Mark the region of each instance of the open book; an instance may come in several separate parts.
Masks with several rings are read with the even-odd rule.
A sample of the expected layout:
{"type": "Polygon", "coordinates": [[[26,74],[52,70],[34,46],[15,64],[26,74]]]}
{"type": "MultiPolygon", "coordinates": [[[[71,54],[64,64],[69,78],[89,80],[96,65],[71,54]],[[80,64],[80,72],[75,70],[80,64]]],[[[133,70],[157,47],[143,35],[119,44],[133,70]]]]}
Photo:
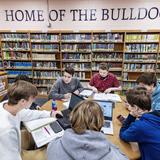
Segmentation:
{"type": "Polygon", "coordinates": [[[38,119],[26,122],[24,122],[24,124],[29,132],[31,133],[34,140],[38,148],[39,147],[40,147],[46,144],[55,138],[60,137],[63,135],[64,131],[63,129],[56,120],[55,118],[41,118],[43,119],[38,119]]]}
{"type": "Polygon", "coordinates": [[[102,93],[95,93],[93,97],[94,100],[103,100],[117,102],[121,102],[122,101],[119,95],[118,94],[106,93],[108,94],[102,93]]]}

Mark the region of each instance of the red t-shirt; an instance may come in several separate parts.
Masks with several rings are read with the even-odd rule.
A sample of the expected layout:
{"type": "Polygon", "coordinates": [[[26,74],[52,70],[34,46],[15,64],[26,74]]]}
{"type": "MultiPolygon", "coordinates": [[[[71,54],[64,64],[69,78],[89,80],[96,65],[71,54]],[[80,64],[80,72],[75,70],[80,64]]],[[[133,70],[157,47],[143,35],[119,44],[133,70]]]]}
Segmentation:
{"type": "Polygon", "coordinates": [[[93,75],[92,79],[91,79],[89,84],[92,86],[96,87],[99,92],[103,92],[107,89],[113,87],[119,87],[119,83],[115,75],[111,73],[108,73],[107,77],[104,79],[102,79],[99,73],[97,73],[93,75]]]}

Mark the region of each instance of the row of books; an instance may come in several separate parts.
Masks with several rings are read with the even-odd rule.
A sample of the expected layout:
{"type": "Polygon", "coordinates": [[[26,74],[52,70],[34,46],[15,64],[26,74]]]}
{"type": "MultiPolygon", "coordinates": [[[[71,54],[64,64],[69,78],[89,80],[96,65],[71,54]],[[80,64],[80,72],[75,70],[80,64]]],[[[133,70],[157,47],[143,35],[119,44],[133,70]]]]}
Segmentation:
{"type": "Polygon", "coordinates": [[[37,85],[53,85],[55,82],[55,80],[51,80],[45,79],[41,80],[43,79],[34,79],[33,83],[37,85]]]}
{"type": "Polygon", "coordinates": [[[86,75],[85,72],[77,72],[73,75],[76,77],[80,79],[86,79],[86,75]]]}
{"type": "Polygon", "coordinates": [[[34,34],[33,32],[30,37],[31,37],[31,42],[38,42],[36,41],[41,42],[49,42],[52,41],[50,42],[59,41],[59,35],[57,34],[43,33],[35,34],[37,33],[34,34]]]}
{"type": "MultiPolygon", "coordinates": [[[[148,34],[144,34],[138,33],[132,34],[128,33],[127,35],[126,33],[126,42],[158,42],[159,40],[159,34],[154,33],[148,34]]],[[[93,40],[98,41],[115,42],[122,42],[124,37],[123,33],[94,33],[93,36],[93,40]]],[[[62,33],[61,36],[61,40],[64,41],[70,41],[74,40],[78,41],[87,40],[91,40],[92,38],[91,34],[89,33],[66,33],[68,34],[62,33]]],[[[30,36],[31,40],[39,40],[43,39],[44,40],[57,41],[60,39],[59,34],[45,33],[31,33],[30,36]]],[[[29,34],[27,33],[3,33],[2,36],[2,40],[24,40],[29,39],[29,34]]]]}
{"type": "Polygon", "coordinates": [[[47,68],[57,68],[57,66],[56,62],[33,62],[33,67],[40,68],[44,68],[42,67],[47,68]]]}
{"type": "Polygon", "coordinates": [[[62,34],[61,36],[61,40],[64,41],[91,41],[91,34],[62,34]]]}
{"type": "Polygon", "coordinates": [[[89,63],[63,63],[63,68],[66,68],[67,66],[71,66],[76,70],[85,70],[83,71],[87,70],[91,70],[91,64],[89,63]]]}
{"type": "Polygon", "coordinates": [[[63,59],[66,60],[72,59],[71,60],[73,59],[76,60],[91,60],[91,55],[90,54],[86,54],[82,53],[84,54],[76,53],[64,53],[63,55],[63,59]]]}
{"type": "Polygon", "coordinates": [[[159,42],[159,34],[126,34],[126,42],[159,42]]]}
{"type": "Polygon", "coordinates": [[[152,61],[152,60],[156,61],[157,55],[155,54],[125,54],[125,60],[135,61],[138,60],[142,60],[140,61],[147,60],[152,61]]]}
{"type": "Polygon", "coordinates": [[[9,61],[5,61],[3,62],[4,64],[4,68],[11,68],[9,67],[14,68],[27,68],[31,69],[32,67],[32,63],[30,62],[21,62],[9,61]]]}
{"type": "Polygon", "coordinates": [[[100,50],[104,51],[102,50],[109,51],[114,51],[115,45],[116,44],[104,44],[94,43],[92,46],[92,50],[99,50],[102,51],[100,50]]]}
{"type": "Polygon", "coordinates": [[[76,51],[74,52],[79,51],[91,51],[91,44],[62,44],[61,47],[61,51],[67,51],[65,52],[70,51],[76,51]]]}
{"type": "Polygon", "coordinates": [[[124,64],[124,69],[127,71],[136,71],[137,70],[144,71],[149,70],[147,71],[152,70],[154,71],[156,67],[155,64],[137,64],[133,63],[135,64],[124,64]]]}
{"type": "Polygon", "coordinates": [[[93,40],[96,41],[111,42],[123,42],[123,34],[117,33],[103,33],[99,34],[93,34],[93,40]]]}
{"type": "Polygon", "coordinates": [[[32,59],[35,60],[55,60],[56,59],[56,55],[54,54],[44,54],[32,53],[32,59]]]}
{"type": "Polygon", "coordinates": [[[58,71],[49,71],[51,72],[43,71],[34,71],[33,73],[33,77],[36,78],[47,78],[45,79],[50,78],[58,78],[60,76],[60,72],[58,71]]]}
{"type": "Polygon", "coordinates": [[[2,34],[2,40],[14,40],[12,41],[17,40],[29,40],[29,34],[25,33],[4,33],[6,34],[2,34]]]}
{"type": "MultiPolygon", "coordinates": [[[[108,63],[108,67],[111,69],[112,68],[122,68],[122,63],[117,63],[119,62],[115,63],[108,63]]],[[[99,70],[99,65],[100,63],[95,62],[93,63],[92,64],[92,69],[95,70],[99,70]]]]}
{"type": "Polygon", "coordinates": [[[128,52],[157,52],[158,50],[158,44],[126,44],[125,51],[128,52]]]}
{"type": "Polygon", "coordinates": [[[124,54],[118,53],[112,52],[114,53],[93,53],[93,59],[96,60],[103,60],[107,59],[105,60],[110,59],[116,59],[114,60],[121,59],[122,61],[123,55],[124,54]]]}
{"type": "Polygon", "coordinates": [[[123,88],[126,89],[133,88],[137,85],[136,82],[123,82],[122,85],[123,88]]]}
{"type": "Polygon", "coordinates": [[[31,54],[28,52],[20,52],[8,51],[4,51],[3,53],[4,59],[8,59],[6,60],[13,59],[31,59],[31,54]]]}
{"type": "Polygon", "coordinates": [[[17,41],[19,42],[4,42],[0,45],[2,45],[2,49],[15,50],[21,50],[19,49],[25,50],[29,50],[30,48],[29,43],[27,42],[23,42],[17,41]]]}
{"type": "Polygon", "coordinates": [[[44,51],[48,50],[46,51],[59,51],[59,45],[57,44],[32,44],[32,50],[34,51],[39,50],[44,51]]]}
{"type": "Polygon", "coordinates": [[[32,71],[26,71],[20,70],[22,71],[14,70],[8,70],[7,73],[9,76],[13,76],[22,75],[26,75],[30,77],[32,76],[32,71]]]}

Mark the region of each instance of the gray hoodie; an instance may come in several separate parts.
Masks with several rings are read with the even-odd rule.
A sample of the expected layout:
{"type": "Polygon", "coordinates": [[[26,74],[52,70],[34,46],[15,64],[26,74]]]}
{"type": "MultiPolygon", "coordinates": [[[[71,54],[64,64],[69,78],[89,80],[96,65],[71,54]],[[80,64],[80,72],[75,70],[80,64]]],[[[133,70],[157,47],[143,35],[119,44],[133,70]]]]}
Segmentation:
{"type": "Polygon", "coordinates": [[[72,78],[71,82],[67,84],[63,81],[63,78],[61,78],[57,80],[51,89],[51,90],[48,97],[50,99],[64,99],[64,94],[69,93],[75,92],[77,89],[80,93],[83,89],[83,87],[80,82],[79,79],[75,78],[72,78]]]}
{"type": "Polygon", "coordinates": [[[106,140],[106,138],[102,133],[94,131],[91,131],[89,130],[82,134],[77,134],[71,129],[67,129],[69,130],[66,130],[63,136],[63,137],[53,140],[49,145],[47,151],[48,160],[127,160],[127,159],[116,147],[106,140]],[[116,149],[116,152],[113,151],[113,148],[116,149]],[[114,155],[117,154],[119,155],[114,155]]]}

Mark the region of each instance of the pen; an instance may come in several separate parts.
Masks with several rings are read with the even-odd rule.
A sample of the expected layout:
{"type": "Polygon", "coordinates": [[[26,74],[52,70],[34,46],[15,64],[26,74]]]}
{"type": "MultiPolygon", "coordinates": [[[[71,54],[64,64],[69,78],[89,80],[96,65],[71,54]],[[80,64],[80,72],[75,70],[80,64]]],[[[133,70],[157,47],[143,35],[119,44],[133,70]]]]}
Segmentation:
{"type": "Polygon", "coordinates": [[[44,128],[49,135],[51,135],[47,128],[45,126],[44,128]]]}

